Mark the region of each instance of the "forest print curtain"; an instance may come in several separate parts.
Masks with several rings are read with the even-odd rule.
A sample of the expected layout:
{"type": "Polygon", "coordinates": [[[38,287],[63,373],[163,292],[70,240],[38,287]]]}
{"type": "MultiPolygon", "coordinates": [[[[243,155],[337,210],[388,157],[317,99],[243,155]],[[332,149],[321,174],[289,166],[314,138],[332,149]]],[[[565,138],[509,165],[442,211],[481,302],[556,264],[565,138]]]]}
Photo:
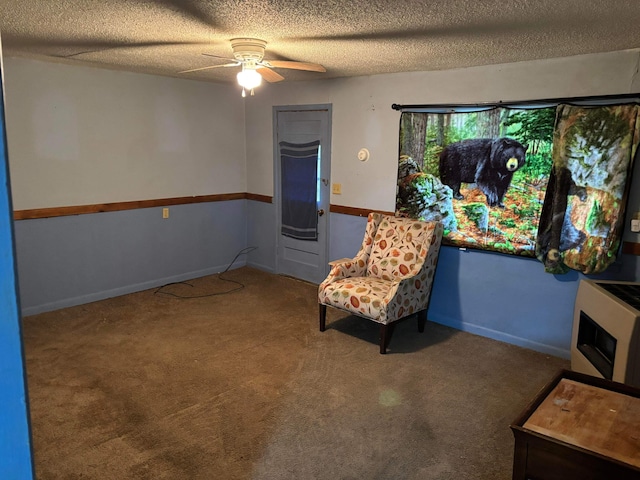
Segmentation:
{"type": "Polygon", "coordinates": [[[601,107],[550,106],[543,108],[495,108],[463,113],[432,113],[404,112],[401,118],[396,215],[441,221],[445,227],[444,244],[539,258],[550,273],[561,273],[570,268],[589,273],[602,272],[615,258],[620,239],[629,172],[638,142],[637,106],[633,104],[601,107]]]}
{"type": "Polygon", "coordinates": [[[547,272],[554,273],[565,273],[570,268],[587,274],[602,272],[614,261],[619,247],[623,227],[628,178],[639,140],[638,105],[624,105],[591,108],[562,105],[558,107],[553,146],[553,166],[541,215],[535,254],[544,264],[547,272]]]}

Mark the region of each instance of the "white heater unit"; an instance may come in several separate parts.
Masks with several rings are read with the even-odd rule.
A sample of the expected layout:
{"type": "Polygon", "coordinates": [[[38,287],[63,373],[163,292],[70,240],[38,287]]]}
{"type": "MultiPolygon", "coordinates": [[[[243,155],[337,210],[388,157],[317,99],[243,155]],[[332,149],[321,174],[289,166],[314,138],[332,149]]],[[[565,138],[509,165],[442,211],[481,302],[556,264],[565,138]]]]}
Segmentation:
{"type": "Polygon", "coordinates": [[[640,282],[630,282],[588,280],[584,279],[580,282],[575,303],[571,350],[571,368],[575,371],[635,386],[640,388],[640,282]]]}

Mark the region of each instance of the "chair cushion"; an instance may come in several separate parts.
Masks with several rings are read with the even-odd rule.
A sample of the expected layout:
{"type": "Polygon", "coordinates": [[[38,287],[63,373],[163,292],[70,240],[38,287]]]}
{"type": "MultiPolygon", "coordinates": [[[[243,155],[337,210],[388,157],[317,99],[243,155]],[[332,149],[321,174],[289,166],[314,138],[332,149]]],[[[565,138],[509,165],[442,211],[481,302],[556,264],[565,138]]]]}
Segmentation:
{"type": "Polygon", "coordinates": [[[408,219],[385,216],[381,222],[376,233],[370,254],[367,269],[367,275],[387,280],[405,277],[415,269],[416,263],[420,262],[426,253],[423,249],[424,236],[431,234],[433,224],[408,219]]]}
{"type": "Polygon", "coordinates": [[[387,306],[384,301],[388,294],[392,285],[389,281],[371,277],[352,277],[337,280],[324,286],[319,299],[320,303],[337,307],[351,312],[358,315],[380,321],[381,313],[387,306]]]}

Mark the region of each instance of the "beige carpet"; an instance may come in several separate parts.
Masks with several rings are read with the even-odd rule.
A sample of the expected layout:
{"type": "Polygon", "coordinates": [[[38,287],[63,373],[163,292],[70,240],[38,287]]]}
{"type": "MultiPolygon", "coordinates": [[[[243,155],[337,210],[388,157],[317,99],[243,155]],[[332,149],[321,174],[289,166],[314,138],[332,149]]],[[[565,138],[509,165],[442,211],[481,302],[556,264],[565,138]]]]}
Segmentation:
{"type": "MultiPolygon", "coordinates": [[[[442,479],[510,479],[514,443],[509,425],[535,394],[560,368],[568,368],[567,361],[427,322],[424,334],[418,334],[415,321],[402,322],[396,329],[387,355],[379,355],[376,324],[329,309],[326,333],[318,332],[316,286],[245,267],[226,273],[227,277],[242,282],[246,288],[226,294],[187,300],[147,291],[25,318],[23,322],[37,479],[442,479]]],[[[165,288],[165,292],[190,296],[207,295],[236,287],[212,276],[165,288]]]]}

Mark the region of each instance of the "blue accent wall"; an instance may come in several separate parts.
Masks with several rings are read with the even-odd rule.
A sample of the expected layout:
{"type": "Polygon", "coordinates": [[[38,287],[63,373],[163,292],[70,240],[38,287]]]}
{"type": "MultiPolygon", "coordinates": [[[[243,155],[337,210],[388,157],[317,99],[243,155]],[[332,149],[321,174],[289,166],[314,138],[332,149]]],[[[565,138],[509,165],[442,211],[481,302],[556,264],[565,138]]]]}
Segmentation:
{"type": "Polygon", "coordinates": [[[0,135],[0,336],[2,343],[0,350],[0,477],[4,479],[12,479],[29,480],[33,478],[33,469],[24,361],[21,338],[20,313],[17,288],[12,221],[13,211],[11,199],[6,142],[2,73],[0,68],[0,135]]]}
{"type": "MultiPolygon", "coordinates": [[[[239,251],[246,246],[246,200],[228,201],[171,206],[169,219],[162,219],[162,208],[153,208],[19,221],[15,223],[18,266],[23,314],[28,315],[98,300],[158,286],[167,283],[189,279],[220,272],[225,269],[239,251]]],[[[231,268],[236,268],[245,264],[247,258],[241,255],[231,268]]]]}
{"type": "Polygon", "coordinates": [[[429,319],[458,329],[555,355],[568,358],[572,328],[574,300],[579,278],[577,271],[557,277],[544,272],[543,264],[536,260],[474,250],[463,250],[453,247],[442,246],[429,311],[429,319]]]}

